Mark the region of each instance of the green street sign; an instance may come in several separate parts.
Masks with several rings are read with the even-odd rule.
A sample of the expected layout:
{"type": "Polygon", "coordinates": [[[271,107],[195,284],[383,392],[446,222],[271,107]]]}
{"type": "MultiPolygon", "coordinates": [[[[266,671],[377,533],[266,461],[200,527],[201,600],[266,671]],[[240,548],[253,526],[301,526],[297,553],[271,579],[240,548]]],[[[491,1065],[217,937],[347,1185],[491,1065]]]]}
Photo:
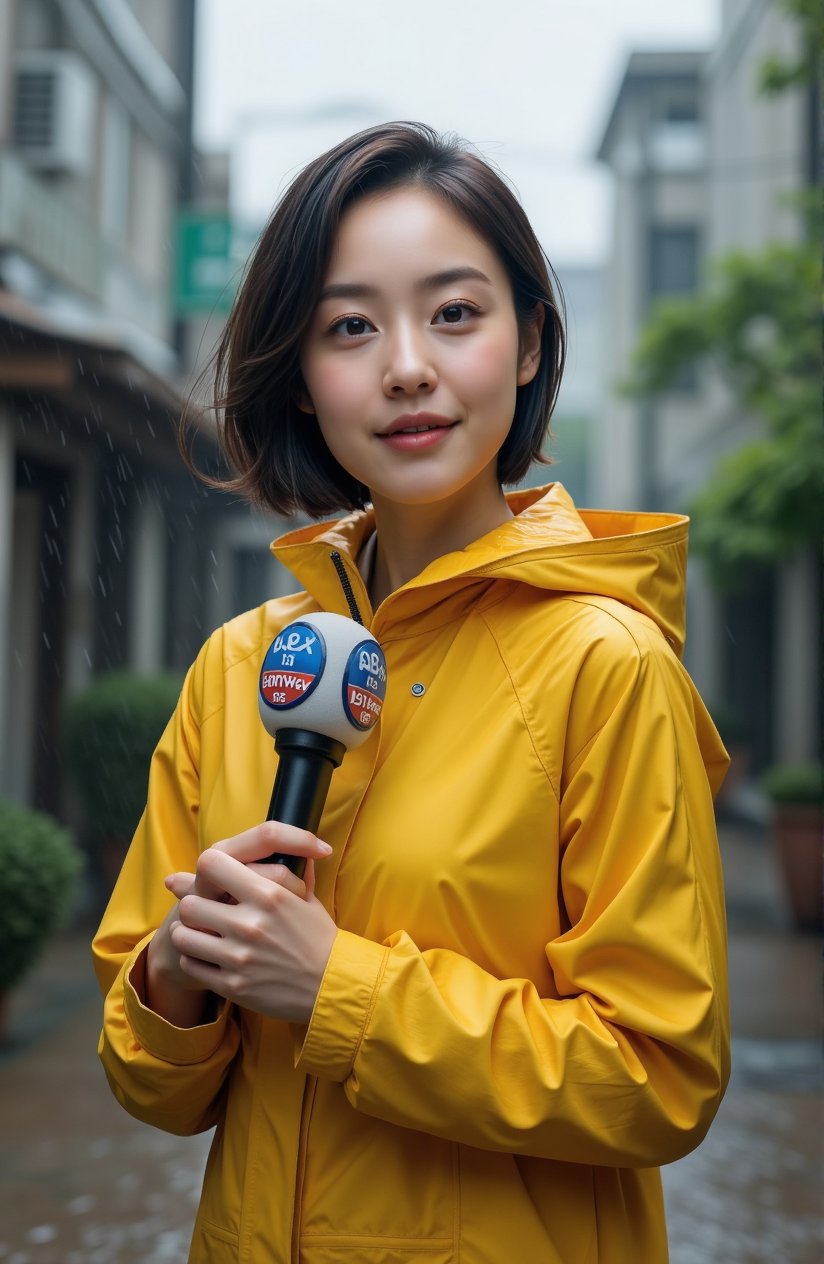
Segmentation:
{"type": "Polygon", "coordinates": [[[230,217],[223,213],[184,211],[177,215],[173,302],[176,315],[209,315],[215,313],[227,313],[231,307],[243,267],[244,258],[238,258],[234,251],[234,233],[230,217]]]}

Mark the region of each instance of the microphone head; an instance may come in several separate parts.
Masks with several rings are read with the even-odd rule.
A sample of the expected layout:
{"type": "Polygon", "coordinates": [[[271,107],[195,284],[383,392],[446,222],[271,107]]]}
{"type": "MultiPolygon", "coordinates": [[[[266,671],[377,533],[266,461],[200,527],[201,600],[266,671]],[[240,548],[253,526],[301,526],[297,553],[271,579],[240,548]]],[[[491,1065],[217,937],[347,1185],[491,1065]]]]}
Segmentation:
{"type": "Polygon", "coordinates": [[[319,612],[303,616],[283,628],[267,650],[260,673],[258,696],[260,715],[265,728],[274,737],[281,729],[292,728],[321,734],[339,741],[348,750],[361,744],[377,723],[385,698],[387,679],[385,658],[378,642],[363,626],[348,618],[331,612],[319,612]]]}

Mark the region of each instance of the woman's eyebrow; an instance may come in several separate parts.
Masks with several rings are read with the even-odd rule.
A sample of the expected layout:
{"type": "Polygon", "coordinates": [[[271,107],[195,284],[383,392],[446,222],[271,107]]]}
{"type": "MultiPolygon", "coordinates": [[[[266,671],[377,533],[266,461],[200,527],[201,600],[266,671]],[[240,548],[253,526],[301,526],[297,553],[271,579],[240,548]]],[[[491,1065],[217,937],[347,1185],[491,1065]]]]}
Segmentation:
{"type": "MultiPolygon", "coordinates": [[[[415,283],[415,290],[424,291],[467,280],[478,280],[487,284],[492,284],[488,276],[474,267],[464,266],[449,269],[424,277],[415,283]]],[[[340,282],[323,287],[318,297],[318,303],[331,299],[354,299],[378,297],[380,292],[376,287],[352,282],[340,282]]]]}

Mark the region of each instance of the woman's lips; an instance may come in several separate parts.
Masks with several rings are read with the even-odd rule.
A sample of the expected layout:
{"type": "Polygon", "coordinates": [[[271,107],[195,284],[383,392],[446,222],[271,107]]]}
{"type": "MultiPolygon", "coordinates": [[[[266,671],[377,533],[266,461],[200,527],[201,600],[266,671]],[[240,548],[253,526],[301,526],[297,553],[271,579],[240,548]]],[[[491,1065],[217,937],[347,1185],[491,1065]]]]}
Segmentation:
{"type": "Polygon", "coordinates": [[[409,429],[400,429],[388,434],[379,434],[378,438],[383,442],[398,451],[410,452],[428,450],[442,443],[451,431],[459,423],[458,422],[429,423],[409,422],[409,429]],[[412,426],[427,425],[425,429],[412,429],[412,426]]]}

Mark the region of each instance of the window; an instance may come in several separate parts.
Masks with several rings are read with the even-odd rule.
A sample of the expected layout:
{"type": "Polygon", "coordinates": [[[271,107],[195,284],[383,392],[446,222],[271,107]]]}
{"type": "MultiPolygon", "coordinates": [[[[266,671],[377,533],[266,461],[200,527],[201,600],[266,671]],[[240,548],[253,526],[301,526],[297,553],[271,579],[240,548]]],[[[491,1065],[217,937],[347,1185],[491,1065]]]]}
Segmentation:
{"type": "MultiPolygon", "coordinates": [[[[653,227],[650,232],[649,245],[648,296],[651,306],[657,299],[690,295],[697,289],[699,277],[699,236],[697,228],[691,226],[653,227]]],[[[685,365],[672,383],[671,390],[680,393],[694,393],[698,386],[698,377],[695,364],[685,365]]]]}
{"type": "Polygon", "coordinates": [[[652,300],[667,295],[682,295],[694,292],[698,283],[698,257],[699,249],[698,230],[692,226],[658,227],[651,229],[649,248],[649,295],[652,300]]]}

